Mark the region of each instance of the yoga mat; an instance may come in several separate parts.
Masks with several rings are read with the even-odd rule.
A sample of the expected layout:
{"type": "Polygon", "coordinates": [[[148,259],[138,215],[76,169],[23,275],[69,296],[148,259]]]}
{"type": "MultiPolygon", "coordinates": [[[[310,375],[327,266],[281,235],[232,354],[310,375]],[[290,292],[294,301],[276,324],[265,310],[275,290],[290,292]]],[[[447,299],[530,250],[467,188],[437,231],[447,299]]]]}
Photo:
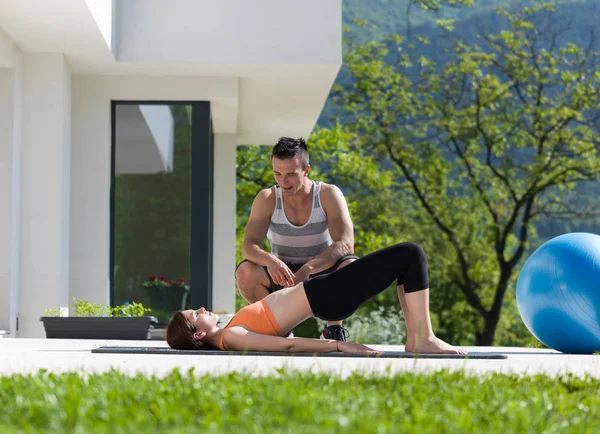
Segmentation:
{"type": "Polygon", "coordinates": [[[92,349],[92,353],[115,354],[154,354],[177,355],[192,355],[201,356],[205,355],[218,356],[267,356],[290,357],[330,357],[353,358],[400,358],[423,359],[507,359],[507,356],[503,354],[486,352],[472,352],[464,355],[458,354],[420,354],[401,352],[385,352],[381,354],[347,353],[338,352],[320,353],[275,352],[249,351],[248,352],[236,351],[202,350],[198,351],[192,350],[176,350],[166,347],[137,347],[115,346],[103,346],[92,349]]]}

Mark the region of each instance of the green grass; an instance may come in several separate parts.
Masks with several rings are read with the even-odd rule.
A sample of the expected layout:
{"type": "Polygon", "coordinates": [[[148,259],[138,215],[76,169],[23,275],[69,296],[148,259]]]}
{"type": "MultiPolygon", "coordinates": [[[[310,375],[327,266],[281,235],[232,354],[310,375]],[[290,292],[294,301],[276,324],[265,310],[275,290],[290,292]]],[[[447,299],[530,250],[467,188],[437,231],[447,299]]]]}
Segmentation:
{"type": "Polygon", "coordinates": [[[453,433],[457,432],[514,433],[592,433],[600,430],[600,381],[592,378],[502,375],[494,374],[481,377],[443,371],[435,374],[408,373],[385,376],[355,374],[346,379],[320,374],[281,371],[277,376],[253,377],[238,373],[221,376],[204,376],[174,372],[163,378],[138,376],[130,377],[114,372],[98,375],[57,374],[40,373],[28,376],[0,377],[0,432],[95,432],[125,433],[130,432],[242,432],[262,433],[287,432],[384,432],[453,433]]]}

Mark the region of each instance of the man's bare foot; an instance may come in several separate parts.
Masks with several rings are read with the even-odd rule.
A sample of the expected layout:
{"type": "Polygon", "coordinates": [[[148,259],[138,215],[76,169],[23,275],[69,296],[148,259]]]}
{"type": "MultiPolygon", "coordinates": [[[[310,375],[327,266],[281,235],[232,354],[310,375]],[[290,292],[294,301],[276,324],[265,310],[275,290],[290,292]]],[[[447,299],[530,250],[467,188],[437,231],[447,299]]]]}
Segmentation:
{"type": "Polygon", "coordinates": [[[440,339],[434,336],[421,342],[417,346],[414,341],[408,340],[405,346],[405,351],[410,352],[424,354],[467,354],[467,351],[459,348],[454,347],[440,339]]]}

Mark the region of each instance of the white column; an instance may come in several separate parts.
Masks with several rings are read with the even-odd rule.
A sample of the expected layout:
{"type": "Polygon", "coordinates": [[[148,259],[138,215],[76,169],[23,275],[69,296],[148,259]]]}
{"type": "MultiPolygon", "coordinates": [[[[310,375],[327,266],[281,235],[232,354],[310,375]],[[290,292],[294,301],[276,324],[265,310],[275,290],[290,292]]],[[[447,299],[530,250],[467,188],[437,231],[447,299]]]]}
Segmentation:
{"type": "Polygon", "coordinates": [[[236,253],[236,146],[235,135],[217,134],[214,138],[214,160],[213,249],[213,293],[212,298],[214,311],[222,311],[235,312],[235,280],[234,276],[236,253]]]}
{"type": "Polygon", "coordinates": [[[72,82],[72,113],[71,192],[70,273],[70,296],[93,303],[109,304],[109,287],[110,215],[111,157],[111,110],[109,90],[105,86],[103,77],[94,76],[74,75],[72,82]]]}
{"type": "Polygon", "coordinates": [[[12,337],[16,332],[16,319],[18,307],[18,299],[17,295],[18,285],[19,220],[19,165],[20,143],[20,101],[19,70],[18,66],[14,68],[0,68],[0,203],[4,204],[0,208],[0,330],[10,330],[12,337]]]}
{"type": "Polygon", "coordinates": [[[22,84],[23,102],[21,170],[21,225],[19,334],[23,337],[45,337],[43,327],[39,319],[45,309],[68,305],[69,259],[70,140],[71,116],[71,74],[69,66],[62,54],[34,54],[23,56],[23,79],[22,84]]]}

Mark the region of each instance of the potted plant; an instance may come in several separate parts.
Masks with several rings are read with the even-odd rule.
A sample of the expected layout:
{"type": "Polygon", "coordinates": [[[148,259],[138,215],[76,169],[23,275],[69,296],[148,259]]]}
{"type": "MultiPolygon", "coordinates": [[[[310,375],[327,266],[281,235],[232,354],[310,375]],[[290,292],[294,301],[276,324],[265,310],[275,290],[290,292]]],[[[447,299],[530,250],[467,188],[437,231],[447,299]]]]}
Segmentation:
{"type": "Polygon", "coordinates": [[[48,309],[40,319],[43,322],[47,338],[80,339],[108,339],[131,340],[143,340],[150,339],[154,325],[158,323],[157,317],[145,315],[151,310],[146,308],[140,303],[127,303],[123,305],[112,307],[100,304],[95,304],[82,300],[74,300],[69,306],[72,316],[64,316],[61,309],[48,309]]]}
{"type": "Polygon", "coordinates": [[[142,282],[143,287],[149,291],[150,297],[156,301],[163,309],[170,311],[185,310],[190,290],[190,288],[184,278],[179,278],[175,280],[170,280],[162,276],[158,276],[152,275],[146,280],[142,282]]]}

